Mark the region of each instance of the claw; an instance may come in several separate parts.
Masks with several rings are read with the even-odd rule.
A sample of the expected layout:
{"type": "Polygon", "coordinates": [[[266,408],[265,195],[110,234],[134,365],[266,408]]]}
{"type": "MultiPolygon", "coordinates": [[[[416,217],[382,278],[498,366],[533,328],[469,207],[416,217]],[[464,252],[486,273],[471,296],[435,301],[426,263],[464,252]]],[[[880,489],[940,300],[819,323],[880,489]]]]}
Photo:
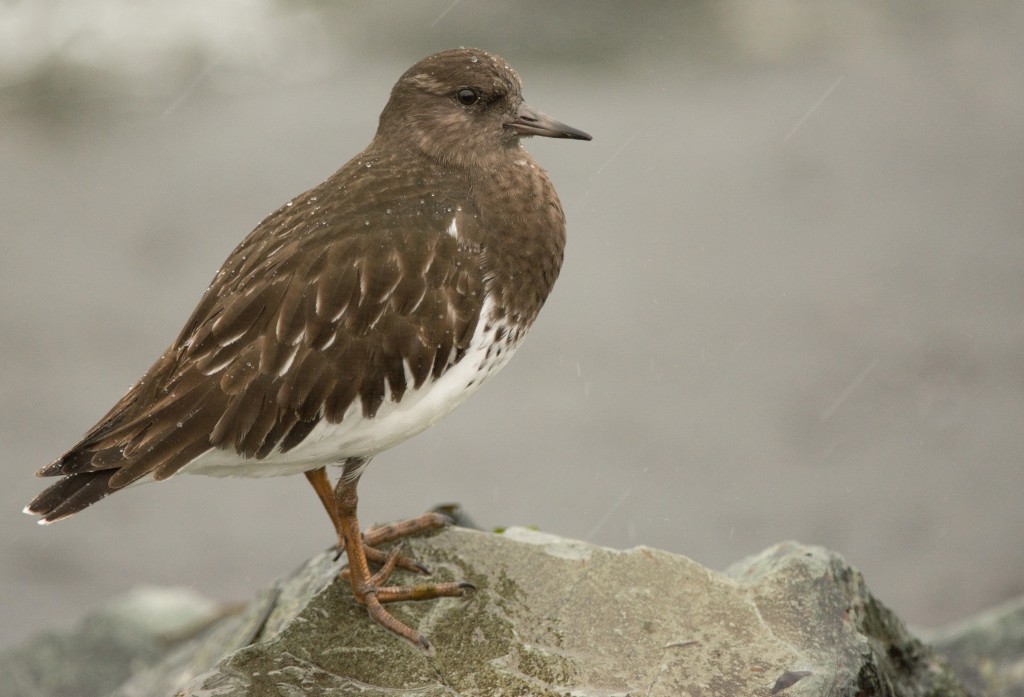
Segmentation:
{"type": "Polygon", "coordinates": [[[450,516],[435,512],[425,514],[410,520],[369,529],[364,535],[361,531],[356,513],[357,499],[356,488],[365,460],[360,458],[351,458],[344,463],[344,470],[332,493],[330,483],[324,468],[308,471],[306,475],[331,518],[339,539],[335,561],[345,552],[349,564],[338,574],[350,583],[355,601],[365,607],[371,619],[389,631],[431,655],[434,651],[427,639],[392,615],[384,608],[383,603],[462,596],[466,591],[475,590],[475,585],[465,582],[448,582],[410,586],[384,585],[397,568],[428,575],[431,569],[402,553],[398,547],[386,552],[375,547],[411,535],[444,527],[453,521],[450,516]],[[370,572],[370,564],[379,569],[374,573],[370,572]]]}

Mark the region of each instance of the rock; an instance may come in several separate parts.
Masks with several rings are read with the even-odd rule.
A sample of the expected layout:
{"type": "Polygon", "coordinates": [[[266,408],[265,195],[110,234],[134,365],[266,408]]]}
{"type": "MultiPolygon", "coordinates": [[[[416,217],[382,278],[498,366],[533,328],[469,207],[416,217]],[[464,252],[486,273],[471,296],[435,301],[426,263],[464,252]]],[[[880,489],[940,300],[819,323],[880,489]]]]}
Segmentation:
{"type": "Polygon", "coordinates": [[[113,601],[104,608],[81,619],[73,630],[64,633],[48,632],[0,655],[0,695],[99,697],[110,694],[142,666],[156,663],[164,657],[169,645],[180,643],[219,618],[221,612],[216,603],[185,589],[140,588],[113,601]]]}
{"type": "MultiPolygon", "coordinates": [[[[394,614],[430,637],[435,651],[429,656],[384,632],[354,603],[346,583],[335,580],[339,565],[325,552],[252,602],[244,611],[217,621],[191,639],[178,642],[157,662],[149,651],[139,658],[140,668],[111,693],[118,696],[345,695],[629,695],[893,695],[964,696],[968,694],[943,662],[868,592],[859,573],[836,555],[820,548],[785,542],[733,566],[724,574],[711,571],[684,557],[644,547],[620,552],[517,527],[499,535],[456,528],[405,543],[408,551],[433,568],[435,579],[471,581],[479,589],[469,597],[392,606],[394,614]]],[[[17,694],[52,695],[56,692],[26,691],[17,694]]]]}
{"type": "Polygon", "coordinates": [[[965,621],[931,634],[929,638],[938,653],[946,657],[953,668],[972,692],[990,697],[1024,697],[1024,596],[965,621]]]}

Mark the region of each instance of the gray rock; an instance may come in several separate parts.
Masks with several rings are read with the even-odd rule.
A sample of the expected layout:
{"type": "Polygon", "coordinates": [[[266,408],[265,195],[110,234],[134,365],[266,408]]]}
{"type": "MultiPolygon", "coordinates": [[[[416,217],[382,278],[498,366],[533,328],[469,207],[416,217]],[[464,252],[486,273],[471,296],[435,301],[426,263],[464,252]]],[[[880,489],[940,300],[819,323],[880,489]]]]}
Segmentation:
{"type": "Polygon", "coordinates": [[[963,622],[934,633],[928,637],[938,653],[945,657],[966,685],[975,693],[989,697],[1024,697],[1024,596],[963,622]]]}
{"type": "MultiPolygon", "coordinates": [[[[469,597],[393,606],[394,615],[430,636],[435,651],[429,656],[377,628],[354,602],[345,582],[335,582],[338,566],[328,554],[319,555],[240,612],[169,648],[158,662],[147,652],[137,660],[141,667],[111,693],[119,697],[269,695],[578,695],[783,695],[968,695],[947,667],[868,592],[860,575],[833,552],[787,542],[737,564],[721,575],[683,557],[643,547],[622,552],[514,527],[501,535],[455,528],[406,543],[409,552],[433,568],[436,580],[468,580],[479,589],[469,597]]],[[[17,694],[58,694],[26,691],[17,694]]]]}
{"type": "Polygon", "coordinates": [[[223,612],[216,603],[185,589],[140,588],[116,599],[100,610],[84,616],[70,632],[47,632],[0,655],[0,695],[15,695],[27,697],[100,697],[109,694],[141,668],[158,662],[165,656],[169,646],[183,643],[219,618],[223,612]]]}

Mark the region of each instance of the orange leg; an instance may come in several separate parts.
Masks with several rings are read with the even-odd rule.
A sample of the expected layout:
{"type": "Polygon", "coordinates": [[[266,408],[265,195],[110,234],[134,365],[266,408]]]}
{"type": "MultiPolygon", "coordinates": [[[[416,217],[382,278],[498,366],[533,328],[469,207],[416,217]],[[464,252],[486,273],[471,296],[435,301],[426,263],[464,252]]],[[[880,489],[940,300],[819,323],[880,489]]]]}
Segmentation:
{"type": "Polygon", "coordinates": [[[316,469],[307,471],[305,473],[306,478],[313,487],[324,508],[331,519],[337,533],[339,546],[344,548],[344,540],[341,529],[341,522],[338,516],[333,497],[333,488],[328,477],[325,466],[316,469]]]}
{"type": "Polygon", "coordinates": [[[444,515],[428,514],[408,521],[371,529],[365,537],[361,534],[357,514],[358,499],[356,489],[364,460],[353,459],[346,462],[342,475],[333,491],[324,468],[308,471],[306,475],[335,525],[340,545],[346,550],[348,558],[347,574],[356,601],[365,606],[371,618],[393,633],[424,649],[429,649],[429,644],[423,636],[398,620],[383,608],[381,603],[463,596],[465,591],[473,588],[472,584],[455,582],[409,586],[384,586],[395,567],[426,573],[425,567],[397,552],[385,553],[367,545],[384,543],[426,530],[440,528],[448,522],[444,515]],[[369,560],[382,567],[375,575],[370,573],[369,560]]]}
{"type": "MultiPolygon", "coordinates": [[[[380,567],[389,561],[390,556],[396,556],[394,567],[417,573],[429,574],[430,570],[422,564],[404,555],[385,552],[376,548],[379,545],[432,530],[442,528],[451,523],[451,519],[440,513],[430,512],[408,520],[372,527],[363,534],[364,549],[368,562],[380,567]]],[[[341,525],[334,499],[333,488],[325,468],[321,467],[313,470],[306,471],[305,476],[313,487],[331,520],[335,528],[338,540],[338,558],[346,547],[341,525]]],[[[348,577],[347,568],[342,575],[348,577]]]]}

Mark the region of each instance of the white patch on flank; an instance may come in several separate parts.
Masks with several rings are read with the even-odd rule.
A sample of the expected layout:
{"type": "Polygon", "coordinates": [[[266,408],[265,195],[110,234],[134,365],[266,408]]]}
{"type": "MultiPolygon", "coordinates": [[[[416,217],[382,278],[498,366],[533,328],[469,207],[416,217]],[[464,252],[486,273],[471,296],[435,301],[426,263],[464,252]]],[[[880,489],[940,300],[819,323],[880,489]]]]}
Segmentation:
{"type": "Polygon", "coordinates": [[[453,238],[458,239],[457,215],[456,217],[453,217],[447,229],[448,234],[453,238]]]}
{"type": "Polygon", "coordinates": [[[408,360],[403,360],[402,364],[403,366],[403,372],[406,386],[408,390],[414,389],[415,379],[411,365],[408,360]]]}
{"type": "Polygon", "coordinates": [[[191,473],[218,476],[262,477],[300,473],[327,464],[341,464],[347,457],[370,457],[419,433],[440,420],[464,401],[485,381],[507,363],[525,333],[524,329],[492,319],[493,301],[488,297],[485,301],[471,343],[462,359],[436,380],[427,380],[420,389],[408,388],[399,402],[385,399],[374,418],[364,418],[357,398],[340,423],[332,424],[323,419],[299,445],[285,453],[275,451],[262,460],[241,458],[233,451],[213,449],[198,457],[181,470],[191,473]],[[499,346],[493,343],[498,330],[505,334],[499,346]]]}

